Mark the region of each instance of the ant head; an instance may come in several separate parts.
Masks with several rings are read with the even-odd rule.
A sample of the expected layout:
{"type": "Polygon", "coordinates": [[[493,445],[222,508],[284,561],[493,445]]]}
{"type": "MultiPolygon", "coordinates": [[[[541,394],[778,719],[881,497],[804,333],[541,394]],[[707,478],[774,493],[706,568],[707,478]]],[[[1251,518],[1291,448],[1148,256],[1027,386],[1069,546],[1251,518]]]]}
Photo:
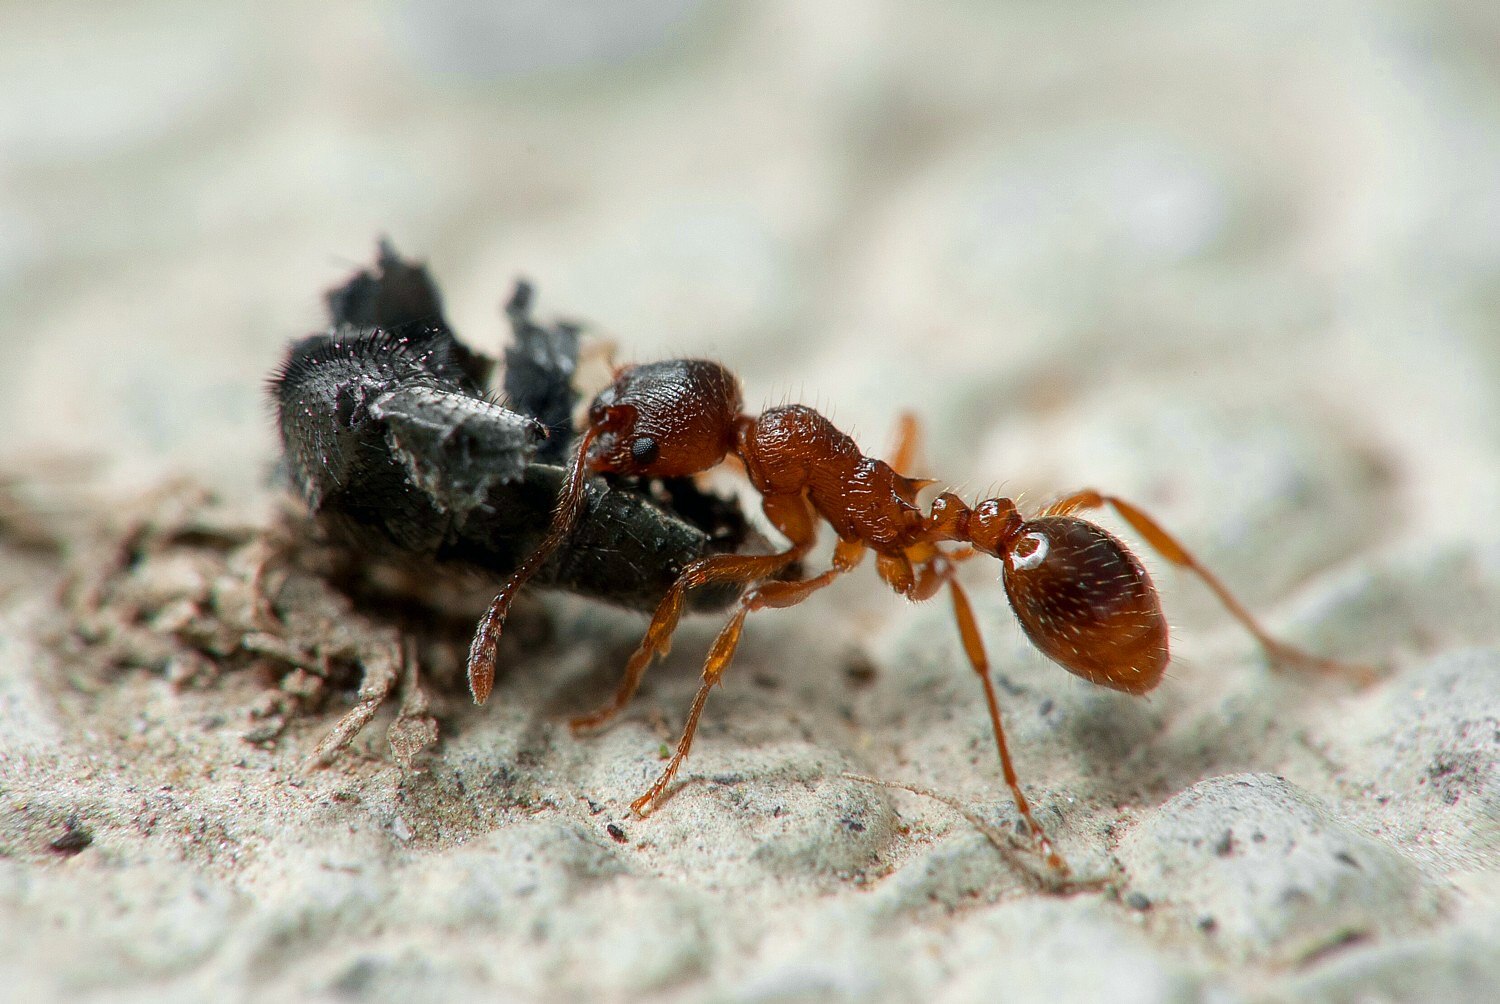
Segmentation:
{"type": "Polygon", "coordinates": [[[1148,692],[1159,682],[1168,661],[1167,628],[1154,587],[1143,565],[1120,541],[1101,528],[1077,517],[1057,515],[1022,521],[1017,516],[994,552],[1004,563],[1003,582],[1012,607],[1027,636],[1042,653],[1066,669],[1098,685],[1134,694],[1148,692]]]}
{"type": "Polygon", "coordinates": [[[596,471],[650,477],[679,477],[714,468],[734,446],[735,423],[743,408],[737,379],[719,364],[701,360],[672,360],[626,368],[592,403],[588,420],[596,436],[590,452],[590,467],[596,471]]]}

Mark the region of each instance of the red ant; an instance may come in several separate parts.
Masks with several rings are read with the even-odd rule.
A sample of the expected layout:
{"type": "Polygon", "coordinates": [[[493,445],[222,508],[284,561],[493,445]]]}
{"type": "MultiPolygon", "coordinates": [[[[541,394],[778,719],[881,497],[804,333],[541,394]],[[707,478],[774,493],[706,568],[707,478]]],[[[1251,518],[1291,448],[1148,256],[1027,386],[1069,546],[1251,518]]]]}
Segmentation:
{"type": "Polygon", "coordinates": [[[1094,684],[1143,695],[1159,684],[1168,661],[1168,632],[1155,589],[1142,563],[1113,535],[1072,513],[1109,505],[1165,559],[1196,574],[1254,636],[1274,666],[1326,672],[1369,672],[1305,653],[1270,637],[1215,576],[1141,510],[1123,500],[1087,489],[1070,495],[1028,520],[1010,499],[992,498],[971,507],[950,491],[941,493],[923,513],[916,497],[931,481],[901,476],[916,449],[916,422],[903,418],[892,464],[863,455],[851,438],[805,405],[779,406],[755,416],[744,414],[738,380],[720,364],[698,360],[673,360],[626,368],[593,402],[547,537],[501,590],[479,623],[468,660],[469,681],[476,703],[483,703],[492,689],[496,644],[510,604],[520,588],[568,536],[580,513],[584,483],[591,472],[652,478],[689,476],[712,469],[731,455],[740,460],[770,522],[789,542],[785,550],[767,555],[715,554],[684,567],[660,604],[613,697],[606,705],[569,723],[575,731],[598,728],[628,705],[653,657],[667,654],[688,590],[712,583],[743,585],[737,608],[709,650],[699,689],[675,753],[651,788],[631,805],[642,816],[661,798],[688,753],[706,700],[734,655],[747,614],[757,609],[793,606],[860,564],[867,550],[874,551],[878,573],[896,592],[917,602],[948,588],[964,650],[984,689],[1005,782],[1046,862],[1059,875],[1069,871],[1033,815],[1013,768],[980,631],[956,572],[959,563],[982,553],[1002,560],[1005,591],[1026,635],[1047,657],[1094,684]],[[821,518],[839,534],[830,570],[790,582],[774,578],[809,554],[821,518]]]}

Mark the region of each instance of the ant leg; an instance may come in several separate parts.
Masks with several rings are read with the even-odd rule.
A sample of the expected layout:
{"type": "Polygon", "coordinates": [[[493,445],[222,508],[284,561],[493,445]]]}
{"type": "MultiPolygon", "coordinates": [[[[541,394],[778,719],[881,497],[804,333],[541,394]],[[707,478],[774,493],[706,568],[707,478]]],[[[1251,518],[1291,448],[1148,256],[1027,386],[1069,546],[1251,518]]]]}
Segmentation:
{"type": "Polygon", "coordinates": [[[735,653],[748,612],[769,608],[786,608],[799,604],[810,594],[831,584],[837,577],[858,567],[864,557],[865,547],[861,542],[841,540],[836,547],[832,567],[818,576],[794,582],[766,582],[751,588],[740,597],[737,610],[715,640],[705,665],[704,675],[717,681],[735,653]]]}
{"type": "Polygon", "coordinates": [[[771,576],[802,556],[801,551],[793,550],[762,556],[714,555],[689,564],[659,604],[643,639],[628,661],[624,675],[615,694],[608,703],[591,713],[573,718],[569,723],[574,732],[592,730],[606,723],[628,704],[633,697],[646,670],[657,655],[664,656],[670,651],[671,638],[679,621],[688,589],[708,584],[729,582],[748,583],[771,576]]]}
{"type": "Polygon", "coordinates": [[[916,415],[908,411],[903,411],[898,416],[892,444],[888,454],[890,458],[888,462],[891,467],[898,472],[904,472],[910,469],[919,457],[921,442],[921,432],[920,423],[916,415]]]}
{"type": "Polygon", "coordinates": [[[1069,866],[1055,850],[1045,832],[1033,816],[1028,802],[1019,784],[1005,738],[999,706],[981,636],[971,607],[964,591],[955,578],[948,580],[952,598],[955,617],[966,653],[974,670],[982,682],[1005,781],[1010,789],[1015,804],[1048,866],[1063,876],[1070,874],[1069,866]]]}
{"type": "Polygon", "coordinates": [[[1258,642],[1273,668],[1349,676],[1360,684],[1372,683],[1377,673],[1370,667],[1318,656],[1276,639],[1268,633],[1217,577],[1206,568],[1172,536],[1143,511],[1122,499],[1087,489],[1056,502],[1044,511],[1044,515],[1067,515],[1078,510],[1111,506],[1164,559],[1197,575],[1216,596],[1233,617],[1241,623],[1258,642]]]}
{"type": "Polygon", "coordinates": [[[492,690],[497,645],[510,606],[522,586],[539,570],[571,532],[582,510],[589,448],[598,430],[590,427],[581,437],[567,482],[560,496],[549,531],[541,543],[513,574],[496,596],[478,623],[469,654],[467,669],[471,693],[476,704],[484,704],[492,690]]]}
{"type": "Polygon", "coordinates": [[[905,502],[915,505],[918,494],[925,488],[935,483],[933,479],[905,477],[904,472],[910,469],[917,461],[921,443],[920,423],[912,412],[901,412],[898,418],[888,464],[896,472],[895,487],[898,494],[905,502]]]}
{"type": "Polygon", "coordinates": [[[721,679],[737,648],[748,613],[765,608],[784,608],[796,605],[812,593],[829,585],[838,577],[858,566],[866,549],[858,541],[840,541],[836,548],[833,567],[818,576],[794,582],[766,582],[751,588],[741,596],[737,610],[717,637],[706,660],[700,687],[689,713],[682,736],[672,758],[648,791],[630,804],[632,810],[642,816],[646,815],[660,798],[688,755],[700,717],[710,691],[721,679]]]}
{"type": "Polygon", "coordinates": [[[705,584],[726,582],[748,584],[775,574],[804,556],[814,542],[815,532],[812,513],[805,500],[799,496],[789,500],[771,496],[763,501],[763,508],[771,520],[792,543],[786,551],[764,556],[711,555],[687,566],[661,601],[642,641],[628,661],[624,675],[612,699],[594,712],[570,719],[570,727],[576,732],[594,729],[606,723],[630,702],[653,658],[669,653],[671,639],[680,618],[688,590],[705,584]]]}

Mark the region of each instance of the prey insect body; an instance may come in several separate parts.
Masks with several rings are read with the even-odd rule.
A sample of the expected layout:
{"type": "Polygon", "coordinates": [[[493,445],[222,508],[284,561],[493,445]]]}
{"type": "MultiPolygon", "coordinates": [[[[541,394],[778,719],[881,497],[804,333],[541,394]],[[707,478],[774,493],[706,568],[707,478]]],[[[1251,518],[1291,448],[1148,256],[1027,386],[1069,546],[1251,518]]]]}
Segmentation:
{"type": "MultiPolygon", "coordinates": [[[[495,362],[461,344],[444,318],[437,290],[422,267],[402,260],[389,245],[382,244],[376,270],[361,272],[328,296],[331,328],[295,343],[269,382],[283,447],[285,472],[322,527],[354,553],[387,559],[425,573],[439,567],[493,580],[512,574],[545,537],[569,471],[558,462],[572,453],[571,411],[578,396],[571,383],[578,353],[578,331],[569,325],[542,326],[531,319],[531,288],[520,282],[506,308],[516,339],[506,352],[505,405],[484,390],[495,362]]],[[[651,610],[684,568],[707,555],[736,549],[745,540],[746,522],[736,506],[681,480],[587,478],[575,486],[577,517],[532,573],[538,584],[633,609],[651,610]]],[[[697,609],[720,609],[735,598],[733,588],[718,588],[694,600],[697,609]]]]}

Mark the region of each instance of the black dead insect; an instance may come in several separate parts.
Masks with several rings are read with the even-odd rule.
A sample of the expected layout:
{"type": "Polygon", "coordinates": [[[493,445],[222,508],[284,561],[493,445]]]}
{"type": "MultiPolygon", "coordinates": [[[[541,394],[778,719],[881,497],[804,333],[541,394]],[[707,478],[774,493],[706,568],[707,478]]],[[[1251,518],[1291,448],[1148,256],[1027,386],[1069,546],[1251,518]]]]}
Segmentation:
{"type": "MultiPolygon", "coordinates": [[[[293,344],[269,383],[282,441],[286,473],[327,535],[359,558],[381,559],[419,572],[454,571],[492,582],[510,575],[545,536],[568,471],[562,460],[573,451],[572,413],[579,396],[572,383],[579,356],[579,330],[571,324],[540,325],[531,316],[532,288],[519,281],[506,307],[515,340],[506,350],[502,398],[485,390],[496,363],[459,342],[444,316],[438,292],[423,266],[403,260],[383,241],[374,270],[360,272],[327,297],[332,326],[293,344]]],[[[699,490],[691,479],[588,478],[580,519],[567,539],[536,572],[534,583],[637,610],[650,611],[686,565],[711,553],[737,550],[747,539],[747,524],[736,503],[699,490]]],[[[696,592],[693,609],[722,609],[738,592],[730,586],[696,592]]]]}

